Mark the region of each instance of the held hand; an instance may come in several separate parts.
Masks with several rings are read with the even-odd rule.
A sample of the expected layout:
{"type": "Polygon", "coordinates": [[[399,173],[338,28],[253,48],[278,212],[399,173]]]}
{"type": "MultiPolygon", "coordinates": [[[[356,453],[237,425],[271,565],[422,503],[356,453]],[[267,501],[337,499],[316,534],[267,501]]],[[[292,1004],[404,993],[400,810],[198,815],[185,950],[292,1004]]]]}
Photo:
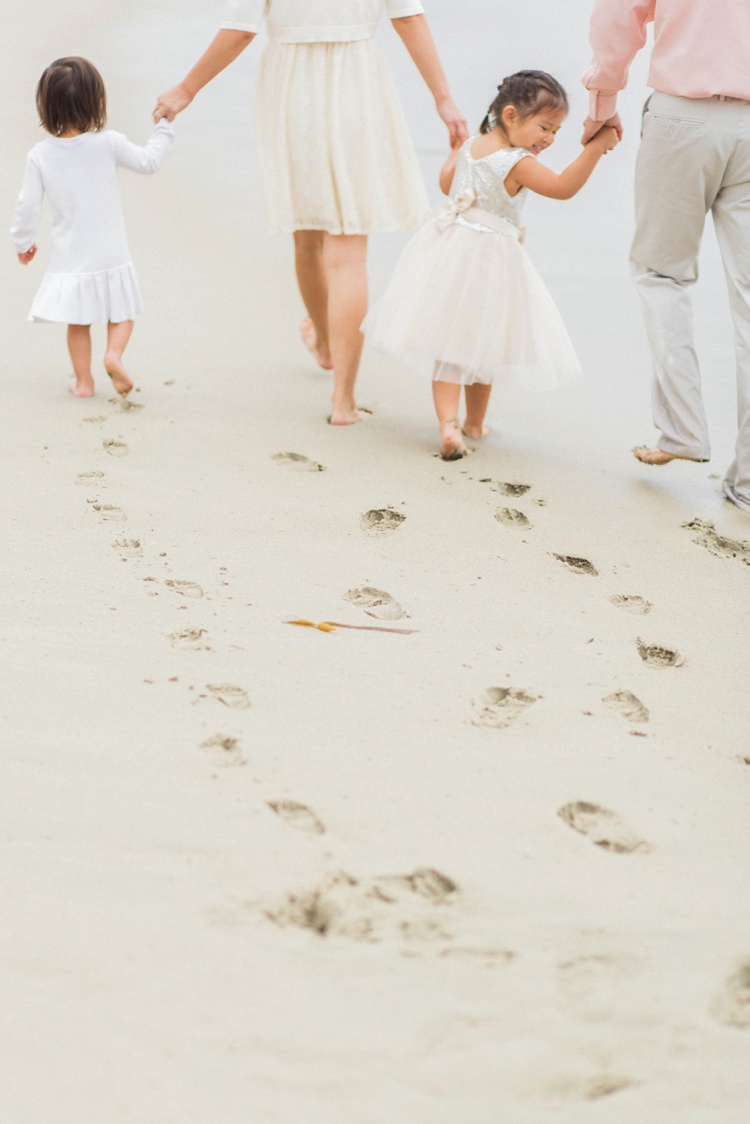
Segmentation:
{"type": "Polygon", "coordinates": [[[162,118],[166,118],[170,122],[192,102],[194,96],[181,84],[167,91],[159,96],[153,114],[153,119],[156,124],[162,118]]]}
{"type": "Polygon", "coordinates": [[[593,146],[599,150],[604,155],[616,147],[620,139],[615,128],[611,126],[605,125],[594,136],[585,147],[593,146]]]}
{"type": "Polygon", "coordinates": [[[469,136],[468,124],[451,98],[445,98],[435,103],[438,114],[448,129],[451,147],[455,147],[457,143],[462,144],[469,136]]]}
{"type": "Polygon", "coordinates": [[[23,265],[29,264],[33,259],[37,252],[37,247],[35,243],[28,250],[23,253],[18,253],[18,260],[23,265]]]}
{"type": "Polygon", "coordinates": [[[616,114],[605,122],[595,121],[588,116],[584,123],[584,128],[581,143],[585,145],[600,131],[605,127],[613,128],[617,134],[617,140],[621,142],[623,135],[623,128],[619,115],[616,114]]]}

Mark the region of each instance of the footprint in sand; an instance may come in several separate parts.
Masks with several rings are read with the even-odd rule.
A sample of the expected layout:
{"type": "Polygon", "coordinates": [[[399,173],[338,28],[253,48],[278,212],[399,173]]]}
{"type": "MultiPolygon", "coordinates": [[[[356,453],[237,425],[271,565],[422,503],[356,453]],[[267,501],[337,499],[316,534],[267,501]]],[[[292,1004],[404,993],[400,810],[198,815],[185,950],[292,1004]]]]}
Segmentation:
{"type": "Polygon", "coordinates": [[[121,537],[114,540],[111,545],[116,550],[124,557],[132,557],[141,555],[142,552],[140,539],[129,539],[121,537]]]}
{"type": "Polygon", "coordinates": [[[494,481],[492,478],[481,478],[479,482],[490,484],[490,490],[507,496],[520,497],[524,495],[531,489],[531,485],[523,483],[518,483],[494,481]]]}
{"type": "Polygon", "coordinates": [[[608,956],[600,954],[588,954],[560,962],[557,966],[557,981],[561,1002],[566,1012],[579,1019],[594,1021],[609,1018],[615,1007],[625,967],[608,956]]]}
{"type": "Polygon", "coordinates": [[[316,814],[306,805],[294,801],[284,800],[280,801],[268,802],[268,806],[283,820],[293,828],[311,834],[324,834],[325,826],[316,814]]]}
{"type": "Polygon", "coordinates": [[[224,705],[231,708],[245,709],[252,706],[245,690],[240,687],[229,684],[208,684],[207,689],[211,694],[215,698],[224,705]]]}
{"type": "Polygon", "coordinates": [[[97,470],[91,470],[93,471],[83,472],[78,474],[75,480],[75,485],[89,485],[101,482],[105,476],[105,472],[97,470]]]}
{"type": "Polygon", "coordinates": [[[99,513],[103,521],[125,521],[127,517],[124,511],[119,507],[115,505],[109,505],[105,504],[93,503],[92,508],[99,513]]]}
{"type": "Polygon", "coordinates": [[[109,399],[108,401],[113,405],[119,408],[120,412],[138,411],[145,408],[145,404],[134,401],[131,399],[116,398],[109,399]]]}
{"type": "Polygon", "coordinates": [[[730,539],[717,533],[714,522],[697,519],[682,523],[682,527],[698,532],[692,541],[703,547],[716,556],[736,559],[750,566],[750,542],[730,539]]]}
{"type": "Polygon", "coordinates": [[[240,748],[239,739],[233,736],[220,733],[216,733],[200,743],[200,748],[216,757],[224,765],[243,765],[247,762],[240,748]]]}
{"type": "Polygon", "coordinates": [[[363,609],[368,615],[377,619],[390,620],[406,619],[409,615],[397,601],[387,592],[370,587],[352,588],[344,594],[344,599],[363,609]]]}
{"type": "Polygon", "coordinates": [[[644,615],[650,612],[653,607],[652,603],[637,595],[613,595],[609,599],[613,605],[635,615],[644,615]]]}
{"type": "Polygon", "coordinates": [[[93,415],[81,419],[81,424],[100,424],[106,421],[106,415],[93,415]]]}
{"type": "Polygon", "coordinates": [[[724,983],[722,988],[712,1004],[712,1012],[719,1021],[728,1026],[739,1028],[750,1028],[750,960],[746,960],[724,983]]]}
{"type": "Polygon", "coordinates": [[[496,511],[494,518],[503,525],[520,528],[528,528],[532,526],[526,515],[519,510],[508,508],[501,508],[496,511]]]}
{"type": "Polygon", "coordinates": [[[311,472],[320,472],[325,471],[325,466],[303,455],[292,452],[285,452],[272,455],[271,459],[279,465],[298,471],[311,472]]]}
{"type": "Polygon", "coordinates": [[[609,695],[602,700],[606,705],[624,718],[635,723],[645,723],[649,721],[649,711],[632,692],[625,690],[620,690],[609,695]]]}
{"type": "Polygon", "coordinates": [[[484,691],[481,697],[473,701],[473,711],[472,724],[495,729],[503,729],[509,726],[536,701],[537,697],[522,689],[502,687],[491,687],[484,691]]]}
{"type": "Polygon", "coordinates": [[[360,525],[363,532],[373,537],[382,537],[392,534],[406,519],[405,515],[391,508],[372,509],[364,513],[360,519],[360,525]]]}
{"type": "Polygon", "coordinates": [[[206,639],[207,631],[205,628],[186,628],[167,635],[172,647],[180,650],[197,651],[212,650],[206,639]]]}
{"type": "Polygon", "coordinates": [[[591,562],[586,559],[573,556],[569,556],[553,553],[553,556],[564,564],[572,572],[578,574],[584,574],[594,576],[598,576],[598,571],[591,562]]]}
{"type": "Polygon", "coordinates": [[[174,592],[182,596],[195,599],[203,598],[204,594],[202,587],[196,583],[189,581],[183,581],[170,579],[166,579],[164,584],[174,592]]]}
{"type": "Polygon", "coordinates": [[[587,1075],[544,1077],[537,1091],[547,1099],[557,1101],[588,1101],[599,1100],[634,1086],[640,1082],[621,1073],[606,1071],[587,1075]]]}
{"type": "Polygon", "coordinates": [[[648,645],[638,637],[636,641],[638,651],[641,658],[646,665],[657,669],[682,666],[686,659],[679,651],[669,649],[656,645],[648,645]]]}
{"type": "Polygon", "coordinates": [[[299,894],[289,894],[279,908],[267,911],[268,918],[281,926],[307,929],[321,936],[336,935],[359,941],[377,942],[387,938],[413,942],[445,942],[452,939],[452,934],[445,926],[444,917],[458,888],[454,882],[438,871],[423,869],[409,875],[386,876],[369,880],[360,880],[341,870],[325,877],[317,887],[299,894]]]}
{"type": "Polygon", "coordinates": [[[606,850],[617,853],[646,853],[651,850],[651,846],[626,827],[615,813],[610,810],[597,805],[582,801],[576,801],[560,807],[557,814],[575,830],[587,836],[592,843],[606,850]]]}
{"type": "Polygon", "coordinates": [[[129,454],[128,446],[122,441],[112,438],[107,438],[102,443],[103,447],[108,454],[115,457],[123,457],[129,454]]]}

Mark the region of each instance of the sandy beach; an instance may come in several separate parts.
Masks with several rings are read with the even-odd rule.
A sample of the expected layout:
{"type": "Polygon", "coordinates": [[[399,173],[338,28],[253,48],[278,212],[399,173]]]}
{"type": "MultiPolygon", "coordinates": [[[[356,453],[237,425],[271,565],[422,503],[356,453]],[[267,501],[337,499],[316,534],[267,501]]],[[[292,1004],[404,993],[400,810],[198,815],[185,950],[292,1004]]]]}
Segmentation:
{"type": "MultiPolygon", "coordinates": [[[[648,352],[627,264],[639,107],[646,95],[646,57],[637,59],[622,106],[627,137],[573,202],[529,201],[527,249],[560,306],[585,369],[580,385],[540,397],[496,392],[489,411],[493,434],[463,462],[438,459],[429,385],[368,348],[359,393],[374,417],[342,431],[325,425],[331,383],[298,341],[303,309],[292,279],[291,240],[268,236],[258,193],[249,101],[259,42],[177,121],[177,144],[155,179],[122,175],[129,238],[146,303],[126,358],[137,388],[127,402],[114,396],[102,369],[94,399],[72,399],[63,328],[25,322],[46,257],[21,270],[9,240],[1,257],[5,556],[2,586],[0,1037],[0,1124],[746,1124],[750,1099],[750,697],[746,683],[750,611],[750,518],[722,498],[721,478],[734,446],[733,338],[719,256],[708,224],[695,321],[715,448],[711,462],[646,469],[629,449],[651,441],[648,352]],[[352,626],[329,632],[286,624],[296,618],[352,626]]],[[[156,94],[177,81],[214,33],[222,4],[134,0],[107,17],[89,0],[4,14],[2,201],[9,228],[26,153],[39,138],[33,91],[45,64],[65,53],[91,57],[108,85],[109,125],[144,143],[156,94]]],[[[572,113],[548,162],[559,169],[576,154],[587,98],[577,79],[588,62],[588,0],[576,0],[564,27],[555,0],[518,7],[432,0],[427,8],[457,100],[477,125],[502,75],[528,65],[552,70],[569,89],[572,113]]],[[[442,127],[390,26],[378,33],[396,76],[433,200],[444,147],[442,127]]],[[[371,294],[381,292],[406,237],[383,236],[372,243],[371,294]]]]}

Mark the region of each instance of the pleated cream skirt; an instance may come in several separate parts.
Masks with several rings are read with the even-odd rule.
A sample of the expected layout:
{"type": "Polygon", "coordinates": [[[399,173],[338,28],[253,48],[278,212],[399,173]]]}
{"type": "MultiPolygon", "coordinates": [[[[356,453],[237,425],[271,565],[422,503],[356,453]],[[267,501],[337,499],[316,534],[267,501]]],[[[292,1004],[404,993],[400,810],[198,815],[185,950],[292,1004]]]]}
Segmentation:
{"type": "Polygon", "coordinates": [[[255,94],[255,123],[265,207],[272,231],[321,230],[333,234],[370,234],[412,229],[424,220],[429,206],[421,172],[387,64],[374,39],[353,42],[288,44],[270,41],[261,58],[255,94]]]}
{"type": "Polygon", "coordinates": [[[136,273],[132,262],[119,267],[92,273],[46,273],[34,298],[28,320],[83,325],[132,320],[144,310],[136,273]]]}

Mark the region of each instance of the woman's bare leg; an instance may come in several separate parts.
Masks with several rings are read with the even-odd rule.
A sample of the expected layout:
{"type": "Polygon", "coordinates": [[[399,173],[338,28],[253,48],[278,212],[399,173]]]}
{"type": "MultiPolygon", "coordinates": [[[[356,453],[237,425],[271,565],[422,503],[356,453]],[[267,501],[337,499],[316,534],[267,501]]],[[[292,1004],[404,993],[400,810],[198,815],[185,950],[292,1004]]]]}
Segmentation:
{"type": "Polygon", "coordinates": [[[321,367],[328,370],[332,369],[328,331],[328,286],[323,256],[325,232],[300,230],[294,233],[295,265],[298,287],[309,317],[301,324],[300,331],[303,341],[321,367]]]}
{"type": "Polygon", "coordinates": [[[434,402],[440,430],[442,443],[441,454],[444,460],[456,460],[466,456],[468,451],[463,440],[458,414],[461,389],[461,384],[433,379],[432,383],[434,402]]]}
{"type": "Polygon", "coordinates": [[[486,436],[489,432],[489,428],[483,424],[488,406],[491,392],[491,384],[475,383],[465,387],[466,410],[466,418],[463,428],[464,435],[473,438],[480,438],[486,436]]]}
{"type": "Polygon", "coordinates": [[[334,371],[334,388],[330,420],[333,425],[349,425],[367,415],[356,409],[354,391],[364,339],[360,327],[367,310],[367,273],[366,269],[367,237],[363,235],[326,235],[324,242],[324,259],[328,290],[328,321],[331,357],[334,371]]]}
{"type": "Polygon", "coordinates": [[[79,397],[88,397],[94,395],[94,382],[91,371],[91,338],[89,325],[70,324],[67,330],[67,344],[73,367],[76,381],[70,387],[71,393],[79,397]]]}
{"type": "Polygon", "coordinates": [[[123,353],[131,336],[133,325],[132,319],[120,322],[109,322],[107,333],[107,350],[104,357],[104,366],[111,379],[116,392],[124,398],[133,390],[133,383],[124,368],[121,361],[123,353]]]}

